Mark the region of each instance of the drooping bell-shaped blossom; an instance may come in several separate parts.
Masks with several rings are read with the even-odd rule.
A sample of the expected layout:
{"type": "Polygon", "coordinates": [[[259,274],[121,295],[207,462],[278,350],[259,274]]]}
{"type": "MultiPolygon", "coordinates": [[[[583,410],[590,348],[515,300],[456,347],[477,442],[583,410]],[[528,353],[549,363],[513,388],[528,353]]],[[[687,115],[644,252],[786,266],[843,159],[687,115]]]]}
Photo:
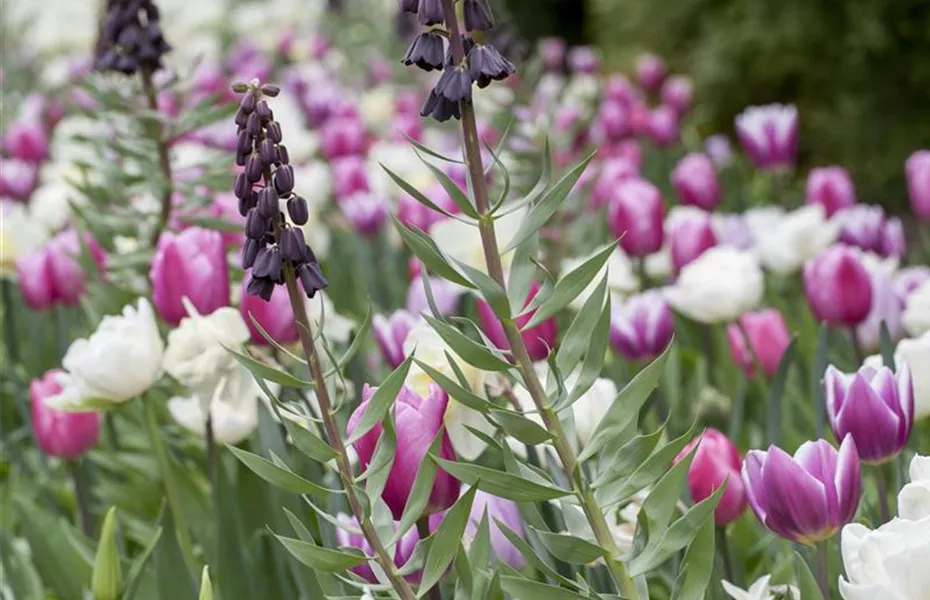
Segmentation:
{"type": "Polygon", "coordinates": [[[615,302],[612,308],[610,326],[610,341],[615,350],[629,360],[651,360],[665,350],[672,338],[674,331],[674,320],[672,312],[662,293],[656,290],[649,290],[640,294],[629,297],[623,303],[615,302]]]}
{"type": "Polygon", "coordinates": [[[804,266],[803,276],[805,293],[809,307],[817,319],[836,327],[850,327],[862,323],[868,316],[872,306],[873,296],[871,279],[868,271],[855,250],[841,245],[837,245],[822,251],[804,266]]]}
{"type": "Polygon", "coordinates": [[[856,373],[845,374],[832,365],[828,366],[824,379],[825,401],[830,424],[837,439],[842,439],[849,435],[854,440],[862,462],[869,464],[881,464],[895,458],[907,443],[914,422],[914,398],[912,378],[907,364],[903,364],[894,372],[883,366],[877,369],[870,366],[861,367],[856,373]]]}
{"type": "Polygon", "coordinates": [[[696,504],[713,495],[716,490],[726,484],[726,488],[714,512],[715,523],[719,526],[724,526],[738,519],[745,511],[748,501],[745,485],[741,477],[742,457],[733,442],[717,429],[708,428],[703,434],[690,442],[675,459],[676,463],[693,450],[694,454],[688,473],[688,482],[691,498],[696,504]]]}
{"type": "Polygon", "coordinates": [[[847,170],[839,166],[813,168],[809,173],[806,185],[806,203],[811,204],[820,204],[826,211],[827,216],[831,217],[840,210],[853,206],[856,202],[855,187],[847,170]]]}
{"type": "MultiPolygon", "coordinates": [[[[407,386],[402,387],[394,403],[396,442],[396,453],[382,496],[395,518],[400,519],[411,493],[417,473],[433,440],[443,426],[443,421],[449,399],[447,393],[435,384],[430,384],[428,396],[422,397],[407,386]]],[[[424,514],[429,515],[445,510],[454,504],[459,495],[460,482],[439,467],[436,474],[424,514]]],[[[363,468],[368,467],[383,431],[381,424],[377,424],[372,429],[355,441],[353,445],[363,468]]],[[[362,419],[376,390],[366,384],[362,392],[362,402],[349,418],[346,433],[351,437],[362,419]]],[[[448,433],[443,430],[439,457],[446,460],[455,460],[456,456],[448,433]]]]}
{"type": "Polygon", "coordinates": [[[98,441],[101,421],[100,414],[96,412],[64,412],[47,405],[45,400],[62,392],[62,387],[58,381],[63,371],[56,369],[47,372],[39,379],[35,379],[30,383],[29,394],[31,405],[33,435],[37,445],[42,451],[50,456],[63,459],[76,459],[95,446],[98,441]]]}
{"type": "MultiPolygon", "coordinates": [[[[521,331],[522,338],[531,359],[535,361],[544,360],[555,346],[558,330],[555,318],[552,317],[527,330],[521,331]]],[[[510,350],[510,344],[505,333],[504,328],[491,307],[485,300],[479,299],[477,304],[482,330],[497,347],[503,350],[510,350]]],[[[517,326],[522,329],[532,318],[536,310],[516,318],[515,321],[517,326]]],[[[533,300],[540,289],[540,285],[534,281],[531,287],[525,303],[524,308],[533,300]]]]}
{"type": "Polygon", "coordinates": [[[757,517],[768,529],[785,539],[807,545],[811,545],[831,537],[854,518],[859,503],[862,485],[859,455],[853,437],[846,435],[838,451],[826,440],[808,441],[801,445],[793,457],[773,444],[767,451],[755,450],[748,452],[743,463],[742,474],[748,493],[749,503],[757,517]]]}
{"type": "Polygon", "coordinates": [[[794,164],[798,149],[799,121],[797,108],[793,105],[770,104],[762,106],[752,106],[736,117],[735,126],[740,143],[750,161],[757,167],[765,170],[791,167],[794,164]]]}
{"type": "Polygon", "coordinates": [[[734,323],[727,326],[727,338],[733,360],[750,378],[756,374],[756,361],[757,359],[766,377],[773,377],[785,352],[790,344],[791,337],[784,319],[778,309],[767,309],[759,311],[744,313],[739,319],[740,326],[734,323]]]}

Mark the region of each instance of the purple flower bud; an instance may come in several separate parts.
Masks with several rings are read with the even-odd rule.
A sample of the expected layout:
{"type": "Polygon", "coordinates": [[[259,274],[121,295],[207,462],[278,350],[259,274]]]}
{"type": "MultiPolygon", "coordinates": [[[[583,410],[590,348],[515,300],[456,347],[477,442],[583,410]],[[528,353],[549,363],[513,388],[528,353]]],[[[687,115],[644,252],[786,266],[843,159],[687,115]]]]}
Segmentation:
{"type": "Polygon", "coordinates": [[[699,209],[680,207],[672,212],[667,223],[667,233],[670,247],[672,264],[675,274],[679,273],[685,266],[696,259],[707,250],[717,245],[717,240],[710,214],[699,209]]]}
{"type": "Polygon", "coordinates": [[[262,215],[257,208],[252,210],[247,214],[246,225],[246,237],[257,240],[261,240],[269,230],[270,221],[262,215]]]}
{"type": "Polygon", "coordinates": [[[257,205],[257,195],[253,190],[243,198],[237,198],[238,202],[238,211],[241,216],[246,216],[250,210],[257,205]]]}
{"type": "Polygon", "coordinates": [[[288,228],[281,232],[280,243],[281,251],[284,258],[295,264],[299,264],[309,260],[309,255],[305,239],[301,230],[296,228],[288,228]]]}
{"type": "Polygon", "coordinates": [[[674,330],[674,321],[673,314],[662,293],[656,290],[649,290],[638,295],[632,296],[622,303],[615,302],[612,308],[610,324],[610,338],[612,346],[622,355],[629,360],[651,360],[660,354],[670,343],[674,330]]]}
{"type": "Polygon", "coordinates": [[[248,198],[252,191],[252,186],[248,179],[247,175],[243,172],[239,172],[236,176],[234,184],[234,192],[237,198],[244,199],[248,198]]]}
{"type": "Polygon", "coordinates": [[[836,245],[823,251],[805,264],[803,274],[804,286],[808,304],[815,317],[835,327],[850,327],[862,323],[868,316],[872,306],[873,294],[870,276],[856,251],[841,245],[836,245]]]}
{"type": "Polygon", "coordinates": [[[243,269],[249,269],[253,266],[259,251],[263,246],[262,242],[255,239],[247,238],[243,245],[241,255],[241,265],[243,269]]]}
{"type": "Polygon", "coordinates": [[[653,92],[659,91],[665,79],[667,70],[664,61],[659,57],[653,54],[647,53],[642,55],[637,59],[635,68],[637,79],[641,86],[648,91],[653,92]]]}
{"type": "MultiPolygon", "coordinates": [[[[431,384],[429,395],[424,399],[404,385],[394,403],[395,410],[396,452],[382,497],[397,520],[401,517],[410,495],[417,472],[424,459],[430,443],[442,427],[449,397],[437,384],[431,384]]],[[[434,514],[450,507],[459,496],[460,482],[439,467],[424,515],[434,514]]],[[[369,465],[383,430],[379,424],[355,442],[354,447],[364,468],[369,465]]],[[[362,392],[363,401],[350,417],[347,427],[347,435],[351,436],[365,413],[375,389],[366,385],[362,392]]],[[[455,460],[456,456],[448,433],[443,431],[439,457],[448,460],[455,460]]]]}
{"type": "Polygon", "coordinates": [[[277,149],[278,156],[274,163],[277,165],[287,165],[291,163],[291,158],[287,151],[287,147],[283,144],[278,144],[277,149]]]}
{"type": "Polygon", "coordinates": [[[278,193],[282,196],[292,191],[294,186],[294,174],[293,167],[289,165],[282,165],[276,169],[273,176],[274,182],[274,186],[278,193]]]}
{"type": "Polygon", "coordinates": [[[246,124],[246,130],[248,134],[254,137],[259,135],[261,131],[262,126],[261,119],[257,113],[253,112],[248,117],[246,124]]]}
{"type": "Polygon", "coordinates": [[[252,276],[246,288],[247,295],[261,297],[265,302],[269,302],[275,289],[275,282],[269,279],[252,276]]]}
{"type": "Polygon", "coordinates": [[[619,182],[614,195],[610,200],[608,220],[614,235],[618,238],[623,249],[630,255],[636,257],[644,257],[661,249],[664,236],[664,209],[661,191],[649,182],[641,179],[633,179],[619,182]]]}
{"type": "Polygon", "coordinates": [[[275,245],[264,247],[259,251],[252,268],[252,277],[265,278],[277,283],[282,282],[282,257],[281,250],[275,245]]]}
{"type": "Polygon", "coordinates": [[[291,220],[295,225],[302,226],[308,222],[309,218],[309,207],[306,199],[300,196],[294,195],[287,202],[287,208],[288,214],[291,220]]]}
{"type": "Polygon", "coordinates": [[[62,386],[58,379],[66,373],[57,369],[46,372],[41,379],[31,380],[29,394],[32,411],[32,430],[37,446],[47,455],[63,459],[76,459],[95,446],[99,438],[101,421],[100,414],[96,412],[62,412],[46,405],[46,400],[62,391],[62,386]]]}
{"type": "Polygon", "coordinates": [[[279,199],[275,190],[270,187],[264,187],[258,193],[258,212],[266,219],[274,219],[280,213],[279,199]]]}
{"type": "Polygon", "coordinates": [[[671,177],[672,183],[682,204],[695,206],[711,212],[722,200],[720,187],[715,169],[712,161],[706,154],[698,153],[689,153],[676,166],[672,172],[671,177]]]}
{"type": "Polygon", "coordinates": [[[414,64],[425,71],[429,72],[435,69],[442,69],[445,54],[444,39],[441,35],[432,31],[428,31],[420,34],[412,41],[402,62],[406,65],[409,66],[414,64]]]}
{"type": "Polygon", "coordinates": [[[236,125],[242,129],[242,131],[245,131],[245,127],[248,121],[249,113],[244,112],[240,107],[235,114],[234,121],[236,125]]]}
{"type": "Polygon", "coordinates": [[[494,20],[490,8],[485,0],[463,0],[463,9],[464,23],[466,31],[486,31],[494,28],[494,20]]]}
{"type": "Polygon", "coordinates": [[[325,288],[329,285],[327,279],[323,276],[318,263],[311,256],[311,260],[299,266],[297,270],[297,275],[304,290],[308,297],[313,298],[316,292],[325,288]]]}
{"type": "Polygon", "coordinates": [[[241,111],[246,115],[251,114],[255,110],[256,104],[256,99],[255,95],[251,93],[246,93],[242,98],[240,102],[239,109],[241,111]]]}
{"type": "Polygon", "coordinates": [[[418,10],[419,0],[400,0],[401,11],[416,14],[418,10]]]}
{"type": "MultiPolygon", "coordinates": [[[[460,119],[461,115],[459,102],[448,101],[442,94],[438,84],[431,91],[429,96],[421,110],[421,116],[425,117],[431,116],[438,122],[445,122],[451,118],[460,119]]],[[[447,69],[445,73],[449,73],[452,69],[447,69]]]]}
{"type": "Polygon", "coordinates": [[[238,154],[246,155],[251,153],[252,147],[252,139],[245,130],[238,132],[237,141],[237,146],[236,150],[238,154]]]}
{"type": "Polygon", "coordinates": [[[262,176],[262,163],[258,156],[254,154],[250,154],[246,162],[245,171],[247,177],[250,183],[254,184],[260,180],[262,176]]]}
{"type": "Polygon", "coordinates": [[[389,316],[375,315],[372,320],[372,329],[377,343],[389,367],[394,370],[405,360],[403,345],[409,333],[417,323],[419,319],[414,313],[403,310],[398,310],[389,316]]]}
{"type": "Polygon", "coordinates": [[[441,24],[444,20],[444,16],[442,4],[442,0],[419,0],[417,13],[420,24],[427,26],[441,24]]]}
{"type": "Polygon", "coordinates": [[[280,144],[283,138],[282,131],[280,125],[277,121],[271,121],[266,127],[266,137],[276,144],[280,144]]]}
{"type": "Polygon", "coordinates": [[[849,435],[854,441],[862,461],[868,464],[881,464],[896,457],[907,443],[913,425],[914,415],[913,385],[908,365],[902,363],[896,374],[884,366],[877,370],[869,366],[861,367],[857,373],[849,374],[842,373],[832,365],[827,368],[824,380],[825,399],[830,425],[837,439],[842,439],[849,435]]]}
{"type": "Polygon", "coordinates": [[[798,110],[795,105],[770,104],[762,106],[752,106],[736,117],[735,126],[740,143],[749,158],[758,168],[767,170],[772,169],[791,167],[794,163],[797,153],[799,126],[798,110]]]}
{"type": "Polygon", "coordinates": [[[648,112],[646,134],[655,144],[661,147],[666,147],[671,145],[678,141],[679,137],[679,127],[678,116],[675,110],[669,106],[661,105],[648,112]]]}
{"type": "Polygon", "coordinates": [[[802,444],[793,457],[774,445],[770,446],[768,451],[754,450],[747,453],[742,470],[742,476],[748,491],[749,503],[759,520],[769,529],[783,538],[808,545],[830,538],[854,518],[861,494],[861,475],[858,451],[852,436],[845,436],[838,452],[827,440],[809,441],[802,444]]]}
{"type": "Polygon", "coordinates": [[[808,176],[806,187],[806,203],[811,204],[819,204],[823,206],[829,218],[840,210],[851,207],[856,203],[855,187],[848,173],[843,167],[837,166],[812,169],[808,176]]]}
{"type": "Polygon", "coordinates": [[[921,221],[930,221],[930,150],[921,150],[914,153],[907,159],[905,171],[912,210],[921,221]]]}
{"type": "Polygon", "coordinates": [[[267,121],[271,119],[273,115],[271,109],[269,105],[266,100],[262,100],[257,103],[255,110],[256,114],[264,121],[268,122],[267,121]]]}
{"type": "Polygon", "coordinates": [[[258,157],[259,155],[260,162],[263,167],[268,167],[275,163],[278,159],[278,153],[273,142],[271,140],[266,138],[260,143],[258,157]]]}
{"type": "MultiPolygon", "coordinates": [[[[468,54],[468,74],[471,80],[475,82],[481,88],[487,87],[492,80],[503,80],[515,72],[515,65],[502,56],[494,46],[488,45],[475,45],[468,54]]],[[[450,90],[448,85],[442,93],[450,100],[455,100],[456,90],[450,90]]],[[[467,94],[459,99],[470,96],[471,90],[469,81],[467,94]]],[[[464,78],[458,78],[464,83],[464,78]]]]}
{"type": "Polygon", "coordinates": [[[241,153],[237,152],[235,161],[236,165],[241,167],[245,167],[248,158],[251,154],[251,151],[247,153],[241,153]]]}

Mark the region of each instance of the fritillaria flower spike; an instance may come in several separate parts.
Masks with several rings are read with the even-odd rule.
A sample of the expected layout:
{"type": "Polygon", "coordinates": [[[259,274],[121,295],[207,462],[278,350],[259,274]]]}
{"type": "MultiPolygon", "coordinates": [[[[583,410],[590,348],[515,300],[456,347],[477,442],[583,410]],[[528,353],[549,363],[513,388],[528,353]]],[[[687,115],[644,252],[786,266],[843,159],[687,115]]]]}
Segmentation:
{"type": "Polygon", "coordinates": [[[119,72],[128,75],[134,75],[140,68],[144,71],[153,72],[162,67],[162,57],[172,49],[165,39],[160,24],[160,13],[155,3],[151,0],[108,0],[105,19],[102,25],[96,49],[95,65],[98,70],[119,72]]]}

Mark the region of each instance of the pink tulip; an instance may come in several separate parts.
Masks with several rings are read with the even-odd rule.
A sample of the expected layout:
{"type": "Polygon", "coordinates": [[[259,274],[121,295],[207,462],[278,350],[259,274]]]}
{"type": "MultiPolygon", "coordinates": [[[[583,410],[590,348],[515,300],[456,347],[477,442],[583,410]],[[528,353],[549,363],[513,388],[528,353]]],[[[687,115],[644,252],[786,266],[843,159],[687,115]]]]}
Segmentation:
{"type": "MultiPolygon", "coordinates": [[[[411,389],[404,385],[394,403],[396,440],[397,451],[382,496],[395,518],[400,519],[410,495],[417,472],[425,457],[431,443],[441,428],[448,403],[448,395],[437,384],[430,384],[430,392],[426,398],[421,398],[411,389]]],[[[424,515],[431,515],[449,508],[457,500],[460,490],[460,482],[440,468],[437,472],[424,515]]],[[[363,468],[367,468],[373,456],[382,432],[382,424],[378,424],[353,444],[363,468]]],[[[350,417],[347,427],[347,435],[351,436],[364,415],[375,389],[365,384],[362,394],[362,402],[350,417]]],[[[456,460],[455,452],[448,434],[443,431],[439,456],[446,460],[456,460]]]]}
{"type": "Polygon", "coordinates": [[[360,155],[364,153],[367,147],[367,136],[364,125],[358,118],[331,118],[323,126],[321,130],[321,148],[325,157],[330,160],[347,156],[360,155]]]}
{"type": "Polygon", "coordinates": [[[678,115],[682,116],[690,110],[692,104],[694,91],[693,81],[688,77],[684,75],[675,75],[668,78],[662,85],[660,96],[663,104],[668,106],[675,110],[678,115]]]}
{"type": "Polygon", "coordinates": [[[665,63],[660,57],[650,53],[642,54],[637,60],[635,68],[638,82],[645,89],[651,92],[658,92],[662,85],[665,79],[667,70],[665,63]]]}
{"type": "Polygon", "coordinates": [[[330,166],[332,174],[334,195],[337,199],[346,197],[359,192],[367,192],[371,190],[369,183],[367,166],[364,158],[360,156],[347,156],[333,161],[330,166]]]}
{"type": "Polygon", "coordinates": [[[930,221],[930,150],[921,150],[912,154],[907,160],[905,169],[911,206],[916,216],[923,221],[930,221]]]}
{"type": "Polygon", "coordinates": [[[407,336],[417,323],[419,319],[417,315],[405,310],[399,310],[388,316],[376,315],[372,318],[372,329],[377,343],[387,363],[391,369],[397,368],[406,358],[404,353],[403,346],[407,336]]]}
{"type": "Polygon", "coordinates": [[[882,237],[886,221],[884,210],[880,205],[857,204],[837,212],[835,219],[840,225],[839,241],[852,246],[856,246],[866,251],[878,253],[881,249],[882,237]]]}
{"type": "Polygon", "coordinates": [[[660,147],[667,147],[678,141],[679,135],[679,124],[678,115],[674,109],[668,106],[660,105],[649,112],[647,120],[647,129],[646,133],[647,137],[660,147]]]}
{"type": "MultiPolygon", "coordinates": [[[[463,293],[461,287],[440,277],[430,277],[429,280],[434,302],[440,315],[445,316],[451,316],[457,313],[460,299],[463,293]]],[[[406,299],[405,308],[413,314],[431,314],[425,288],[418,274],[411,280],[406,299]]]]}
{"type": "Polygon", "coordinates": [[[878,251],[883,257],[895,257],[902,259],[906,256],[907,250],[907,244],[903,224],[899,218],[895,217],[886,220],[881,232],[878,251]]]}
{"type": "Polygon", "coordinates": [[[627,77],[621,74],[613,74],[607,79],[604,89],[604,99],[616,102],[628,107],[636,101],[641,100],[641,93],[627,77]]]}
{"type": "Polygon", "coordinates": [[[738,519],[746,509],[748,501],[745,485],[741,477],[742,458],[736,446],[721,432],[709,427],[702,435],[689,443],[676,458],[676,463],[697,446],[688,473],[688,483],[692,500],[696,503],[704,500],[725,484],[726,488],[721,499],[714,512],[715,522],[718,526],[724,526],[738,519]]]}
{"type": "MultiPolygon", "coordinates": [[[[544,360],[555,345],[558,332],[556,321],[554,316],[530,329],[520,332],[531,359],[535,361],[544,360]]],[[[491,306],[482,299],[478,299],[477,305],[483,332],[499,348],[503,350],[510,350],[510,344],[505,334],[503,326],[497,318],[491,306]]],[[[540,285],[534,282],[531,286],[524,308],[529,305],[540,289],[540,285]]],[[[526,315],[516,318],[516,325],[521,329],[528,323],[535,313],[535,310],[526,315]]]]}
{"type": "Polygon", "coordinates": [[[685,266],[695,260],[709,249],[717,245],[717,239],[711,218],[709,214],[698,209],[689,209],[691,210],[681,209],[673,212],[668,220],[667,227],[667,234],[669,241],[672,265],[675,273],[679,273],[685,266]]]}
{"type": "MultiPolygon", "coordinates": [[[[25,302],[34,310],[42,310],[57,304],[72,306],[77,304],[86,287],[87,275],[79,261],[82,250],[82,244],[75,230],[69,229],[59,234],[38,251],[20,257],[16,262],[16,269],[19,283],[25,302]]],[[[107,261],[106,253],[89,233],[85,233],[83,241],[90,256],[100,271],[105,269],[107,261]]]]}
{"type": "Polygon", "coordinates": [[[804,266],[803,277],[805,292],[808,304],[815,317],[835,327],[849,327],[858,325],[867,319],[872,306],[873,296],[871,279],[856,250],[838,244],[823,251],[812,259],[804,266]]]}
{"type": "Polygon", "coordinates": [[[795,161],[798,149],[799,119],[797,108],[793,105],[769,104],[769,105],[749,107],[735,119],[735,127],[739,141],[751,162],[759,169],[775,169],[791,167],[795,161]]]}
{"type": "Polygon", "coordinates": [[[592,126],[592,136],[602,143],[614,140],[620,140],[630,133],[629,120],[629,112],[625,105],[617,102],[605,101],[600,107],[594,123],[592,126]]]}
{"type": "Polygon", "coordinates": [[[593,74],[598,72],[601,67],[601,60],[598,52],[593,46],[578,46],[570,49],[567,58],[568,67],[570,72],[575,73],[593,74]]]}
{"type": "Polygon", "coordinates": [[[58,379],[64,372],[56,369],[46,372],[42,379],[34,379],[30,384],[30,398],[32,409],[32,428],[36,443],[42,451],[51,456],[63,459],[76,459],[96,445],[99,438],[101,416],[95,412],[64,412],[48,407],[45,400],[63,391],[58,379]]]}
{"type": "Polygon", "coordinates": [[[223,238],[219,232],[198,227],[191,227],[178,234],[166,232],[161,235],[150,270],[150,277],[153,289],[153,304],[163,319],[175,327],[188,315],[181,298],[187,297],[200,314],[209,314],[221,307],[230,305],[229,272],[223,238]]]}
{"type": "MultiPolygon", "coordinates": [[[[427,233],[434,224],[447,218],[444,214],[435,211],[420,202],[408,194],[402,194],[398,200],[397,217],[400,222],[409,227],[413,226],[427,233]]],[[[441,208],[451,214],[460,212],[457,206],[440,185],[436,184],[424,191],[424,195],[441,208]]]]}
{"type": "Polygon", "coordinates": [[[610,226],[615,236],[620,239],[621,247],[630,255],[636,257],[644,257],[661,249],[664,236],[664,207],[661,191],[650,182],[640,179],[633,179],[620,182],[617,186],[614,194],[610,201],[608,218],[610,226]]]}
{"type": "Polygon", "coordinates": [[[636,164],[626,158],[618,157],[612,157],[603,162],[596,177],[592,193],[593,208],[598,208],[608,204],[611,198],[615,195],[618,185],[621,181],[639,178],[640,172],[636,164]]]}
{"type": "Polygon", "coordinates": [[[845,168],[837,166],[812,169],[808,176],[806,187],[806,203],[811,204],[819,204],[824,207],[827,217],[832,216],[840,210],[853,206],[856,202],[855,186],[845,168]]]}
{"type": "Polygon", "coordinates": [[[292,310],[286,287],[276,285],[269,301],[265,301],[258,296],[248,294],[246,290],[251,279],[250,274],[243,278],[239,310],[249,329],[253,343],[266,346],[270,345],[252,321],[253,317],[271,338],[280,344],[291,344],[299,341],[299,334],[292,310]]]}
{"type": "Polygon", "coordinates": [[[701,153],[691,153],[682,158],[672,172],[671,177],[672,183],[682,204],[695,206],[711,212],[721,201],[721,191],[714,165],[709,156],[701,153]]]}
{"type": "Polygon", "coordinates": [[[742,368],[748,377],[753,377],[756,369],[755,362],[757,358],[766,377],[773,377],[779,366],[783,355],[790,343],[790,335],[782,314],[777,309],[767,309],[761,311],[744,313],[739,320],[748,337],[748,342],[738,324],[730,324],[727,328],[727,336],[731,354],[735,363],[742,368]]]}
{"type": "Polygon", "coordinates": [[[8,157],[25,161],[31,163],[41,163],[49,157],[49,144],[44,124],[41,120],[35,119],[13,121],[8,125],[7,130],[3,136],[3,150],[8,157]]]}
{"type": "Polygon", "coordinates": [[[26,201],[38,185],[38,173],[36,165],[18,159],[0,159],[0,197],[7,197],[21,201],[26,201]]]}
{"type": "Polygon", "coordinates": [[[377,236],[386,220],[388,213],[388,205],[386,200],[379,195],[373,193],[359,192],[340,199],[338,205],[349,222],[358,233],[365,237],[373,237],[377,236]]]}

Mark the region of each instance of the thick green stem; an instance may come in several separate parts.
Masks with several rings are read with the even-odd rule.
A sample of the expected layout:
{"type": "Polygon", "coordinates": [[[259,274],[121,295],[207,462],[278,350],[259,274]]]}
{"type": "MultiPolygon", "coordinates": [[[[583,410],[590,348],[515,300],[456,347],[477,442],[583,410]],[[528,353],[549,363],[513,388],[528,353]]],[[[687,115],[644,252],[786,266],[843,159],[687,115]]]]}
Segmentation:
{"type": "Polygon", "coordinates": [[[723,570],[727,581],[737,585],[741,584],[741,582],[736,581],[734,577],[733,565],[729,547],[726,529],[725,527],[716,527],[717,544],[723,565],[723,570]]]}
{"type": "Polygon", "coordinates": [[[175,485],[171,469],[170,459],[165,448],[159,429],[158,421],[153,402],[149,400],[141,399],[144,409],[146,425],[151,439],[152,446],[162,477],[168,502],[176,528],[177,540],[186,563],[193,574],[199,573],[199,568],[195,559],[189,531],[186,524],[178,490],[175,485]]]}
{"type": "Polygon", "coordinates": [[[891,517],[888,499],[888,494],[885,480],[885,476],[881,464],[872,468],[876,484],[876,490],[878,498],[881,521],[881,523],[886,523],[890,521],[891,517]]]}
{"type": "Polygon", "coordinates": [[[830,600],[831,594],[829,571],[829,541],[826,540],[818,544],[817,551],[817,581],[824,600],[830,600]]]}
{"type": "MultiPolygon", "coordinates": [[[[512,319],[504,319],[503,326],[516,362],[526,386],[547,429],[553,436],[553,443],[567,478],[572,482],[573,491],[579,500],[597,541],[608,552],[605,561],[619,591],[630,600],[641,600],[632,578],[619,558],[619,552],[603,512],[594,497],[558,416],[549,404],[544,388],[537,375],[519,330],[512,319]]],[[[469,99],[461,102],[461,120],[467,166],[470,174],[477,210],[483,216],[479,221],[479,229],[489,276],[504,289],[506,285],[493,220],[490,216],[490,204],[481,156],[474,109],[469,99]]],[[[454,64],[461,65],[465,58],[460,29],[455,11],[454,0],[443,0],[444,16],[449,29],[450,43],[454,64]]]]}
{"type": "Polygon", "coordinates": [[[77,516],[81,531],[90,539],[94,539],[94,528],[90,506],[90,501],[85,474],[82,471],[79,461],[68,461],[68,468],[73,480],[77,516]]]}
{"type": "Polygon", "coordinates": [[[849,328],[854,357],[856,362],[856,368],[862,365],[865,357],[855,326],[849,328]]]}
{"type": "MultiPolygon", "coordinates": [[[[167,225],[172,211],[173,179],[169,153],[169,145],[164,135],[163,129],[159,123],[153,136],[157,149],[157,155],[159,166],[163,176],[165,188],[161,200],[160,214],[151,239],[152,246],[156,246],[163,230],[167,225]]],[[[153,72],[147,68],[141,68],[139,72],[144,92],[147,100],[148,108],[153,111],[158,111],[157,97],[155,88],[152,79],[153,72]]]]}

